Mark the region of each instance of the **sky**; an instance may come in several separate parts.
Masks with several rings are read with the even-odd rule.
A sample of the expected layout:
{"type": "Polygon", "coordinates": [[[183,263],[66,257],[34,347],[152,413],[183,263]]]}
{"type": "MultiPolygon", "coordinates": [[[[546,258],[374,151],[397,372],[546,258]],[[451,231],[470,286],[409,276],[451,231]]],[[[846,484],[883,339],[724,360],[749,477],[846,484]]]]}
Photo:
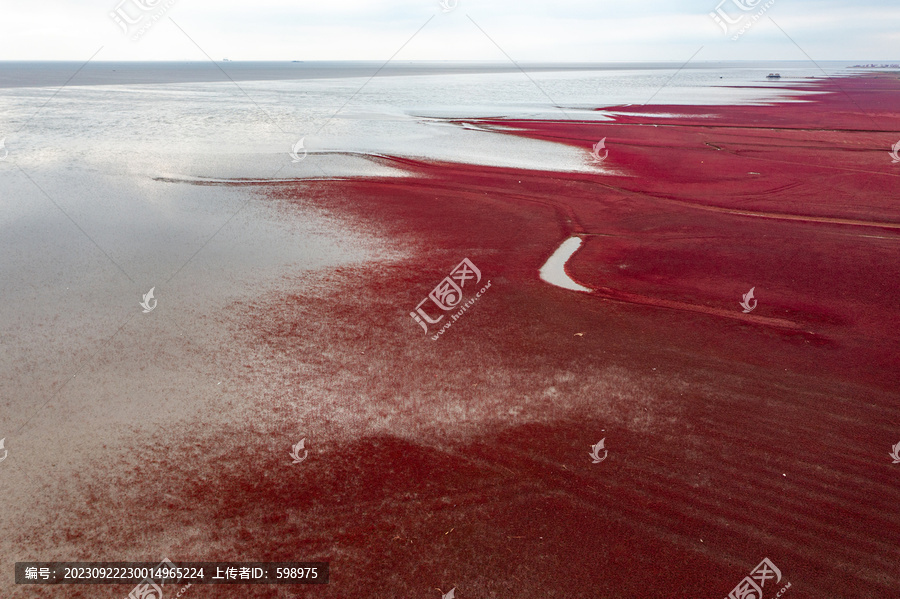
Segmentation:
{"type": "Polygon", "coordinates": [[[535,62],[698,61],[735,60],[846,60],[866,62],[900,62],[900,2],[894,0],[833,1],[817,0],[441,0],[391,0],[55,0],[3,0],[0,27],[0,60],[177,60],[360,60],[469,60],[535,62]],[[731,23],[724,31],[709,13],[731,23]]]}

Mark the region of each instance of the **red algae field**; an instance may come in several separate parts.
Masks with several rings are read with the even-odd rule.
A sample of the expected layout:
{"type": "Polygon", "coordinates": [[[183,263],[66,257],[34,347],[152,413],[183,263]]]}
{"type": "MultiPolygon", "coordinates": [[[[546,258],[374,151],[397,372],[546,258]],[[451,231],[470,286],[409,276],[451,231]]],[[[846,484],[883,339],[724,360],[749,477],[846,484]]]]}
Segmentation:
{"type": "MultiPolygon", "coordinates": [[[[182,597],[434,598],[455,589],[456,599],[725,597],[765,559],[779,568],[779,582],[767,581],[765,599],[789,584],[786,597],[895,597],[900,590],[900,485],[889,455],[900,424],[900,168],[887,153],[900,131],[900,77],[871,75],[809,81],[796,102],[733,106],[626,106],[602,109],[616,114],[613,121],[480,119],[450,122],[579,148],[596,171],[535,171],[383,156],[372,158],[409,176],[253,182],[253,191],[288,223],[311,210],[344,223],[349,238],[381,240],[380,258],[285,277],[285,286],[233,301],[226,312],[206,317],[228,332],[215,348],[185,348],[234,394],[202,407],[203,424],[170,423],[163,438],[137,437],[126,465],[62,481],[67,497],[50,494],[35,501],[42,513],[14,532],[26,559],[146,559],[147,545],[174,561],[328,561],[331,584],[311,586],[192,586],[182,597]],[[565,276],[590,291],[567,290],[540,279],[539,270],[563,242],[576,236],[582,244],[565,263],[565,276]],[[309,454],[302,464],[291,464],[290,448],[303,437],[309,454]],[[742,298],[753,287],[753,310],[742,309],[742,298]]],[[[130,585],[16,588],[15,597],[125,597],[130,585]]]]}

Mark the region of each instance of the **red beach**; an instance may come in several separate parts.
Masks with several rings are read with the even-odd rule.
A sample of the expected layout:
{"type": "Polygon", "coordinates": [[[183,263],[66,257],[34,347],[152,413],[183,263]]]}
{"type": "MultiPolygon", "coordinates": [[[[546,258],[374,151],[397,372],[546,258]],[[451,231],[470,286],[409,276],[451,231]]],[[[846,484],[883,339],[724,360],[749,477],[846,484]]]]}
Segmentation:
{"type": "MultiPolygon", "coordinates": [[[[388,241],[401,256],[304,276],[300,291],[268,293],[229,311],[234,346],[217,357],[252,394],[242,422],[173,434],[165,458],[137,464],[123,483],[136,490],[102,513],[83,513],[77,528],[97,527],[83,547],[119,550],[133,533],[124,516],[139,513],[156,536],[204,522],[173,542],[173,560],[188,554],[192,560],[330,561],[330,585],[280,589],[263,585],[191,587],[190,597],[438,597],[455,587],[458,598],[723,598],[766,557],[781,570],[766,586],[766,597],[788,584],[787,597],[890,597],[900,589],[900,484],[887,454],[900,424],[900,294],[900,168],[887,153],[900,134],[900,78],[885,74],[808,81],[795,90],[820,92],[777,104],[728,106],[625,106],[605,109],[613,121],[456,120],[469,125],[582,149],[594,172],[537,171],[389,157],[376,159],[410,176],[252,183],[290,217],[299,206],[315,207],[388,241]],[[480,270],[481,279],[461,287],[465,302],[490,281],[490,287],[433,342],[443,322],[422,327],[409,314],[466,257],[480,270]],[[562,288],[540,279],[539,270],[566,239],[581,239],[562,273],[588,291],[562,288]],[[300,421],[310,458],[285,474],[286,449],[298,441],[300,421]],[[602,438],[607,455],[598,463],[590,453],[602,438]],[[599,161],[590,151],[604,137],[607,154],[599,161]],[[749,312],[740,303],[752,287],[756,304],[749,312]],[[242,439],[239,454],[219,441],[242,439]]],[[[90,587],[72,587],[71,597],[89,596],[90,587]]]]}

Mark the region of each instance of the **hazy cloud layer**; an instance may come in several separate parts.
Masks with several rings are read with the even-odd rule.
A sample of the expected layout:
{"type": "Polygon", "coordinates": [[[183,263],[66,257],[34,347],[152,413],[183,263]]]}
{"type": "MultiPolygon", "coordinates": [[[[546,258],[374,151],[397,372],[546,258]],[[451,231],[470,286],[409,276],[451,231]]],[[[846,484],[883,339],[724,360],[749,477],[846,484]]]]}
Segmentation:
{"type": "MultiPolygon", "coordinates": [[[[325,3],[308,0],[123,0],[47,0],[35,2],[7,2],[0,26],[0,60],[85,60],[103,46],[95,60],[202,60],[206,58],[242,60],[387,60],[407,42],[395,60],[507,60],[505,53],[517,61],[587,61],[686,60],[703,47],[694,60],[806,59],[803,51],[816,60],[897,60],[900,53],[900,7],[895,0],[867,0],[855,4],[806,0],[775,0],[753,27],[735,42],[710,17],[720,0],[644,1],[564,0],[444,0],[456,8],[443,13],[438,0],[340,1],[325,3]],[[135,3],[161,6],[171,2],[171,7],[138,42],[128,38],[109,15],[118,8],[129,15],[145,15],[135,3]],[[172,21],[181,26],[196,46],[172,21]]],[[[768,0],[729,0],[721,7],[730,15],[754,15],[768,0]],[[760,3],[744,14],[734,2],[760,3]]]]}

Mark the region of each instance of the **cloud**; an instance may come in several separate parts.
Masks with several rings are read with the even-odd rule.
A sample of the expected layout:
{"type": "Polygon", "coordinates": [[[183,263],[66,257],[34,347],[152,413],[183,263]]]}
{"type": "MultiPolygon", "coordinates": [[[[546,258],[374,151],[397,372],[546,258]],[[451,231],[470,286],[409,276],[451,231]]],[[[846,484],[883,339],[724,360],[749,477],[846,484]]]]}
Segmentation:
{"type": "Polygon", "coordinates": [[[705,47],[696,60],[797,59],[806,58],[769,19],[769,15],[815,60],[896,60],[897,34],[892,25],[900,20],[900,7],[892,1],[868,0],[850,6],[833,1],[779,0],[738,43],[728,39],[709,17],[719,0],[615,2],[600,0],[460,0],[456,10],[442,14],[436,0],[341,0],[326,3],[273,0],[173,0],[173,7],[137,43],[126,38],[109,15],[118,7],[135,11],[132,1],[153,4],[156,0],[54,0],[6,5],[0,29],[4,60],[83,60],[103,46],[97,60],[205,60],[204,52],[214,59],[255,60],[386,60],[405,44],[398,60],[507,60],[505,54],[518,61],[575,61],[579,62],[685,60],[701,46],[705,47]],[[184,29],[183,34],[168,17],[184,29]]]}

